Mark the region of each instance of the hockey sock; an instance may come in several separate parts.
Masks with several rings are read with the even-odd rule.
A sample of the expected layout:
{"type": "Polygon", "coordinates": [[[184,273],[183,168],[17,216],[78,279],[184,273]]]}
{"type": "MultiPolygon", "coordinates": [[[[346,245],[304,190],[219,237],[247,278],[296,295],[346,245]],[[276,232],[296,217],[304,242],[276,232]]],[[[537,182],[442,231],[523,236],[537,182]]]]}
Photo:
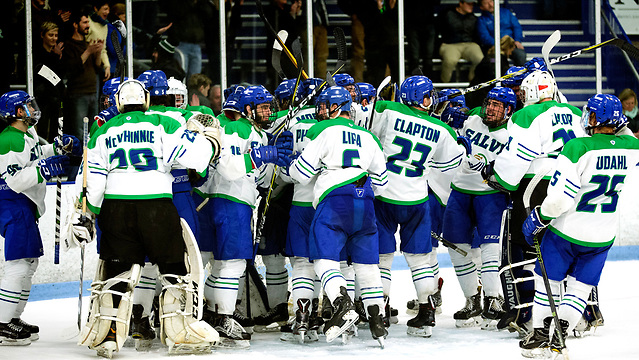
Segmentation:
{"type": "Polygon", "coordinates": [[[497,243],[486,243],[480,245],[482,262],[481,271],[481,276],[484,294],[493,297],[497,297],[500,293],[501,286],[498,273],[500,260],[499,257],[500,245],[497,243]]]}
{"type": "Polygon", "coordinates": [[[434,277],[434,273],[430,261],[430,254],[418,254],[404,253],[404,255],[411,272],[413,283],[415,287],[419,303],[424,303],[428,302],[428,296],[433,294],[437,291],[437,286],[434,277]]]}
{"type": "Polygon", "coordinates": [[[19,318],[23,312],[29,297],[32,283],[33,276],[38,266],[39,262],[38,258],[32,258],[30,259],[25,259],[30,263],[29,268],[26,274],[24,275],[22,283],[22,289],[20,295],[20,300],[18,305],[15,311],[14,318],[19,318]]]}
{"type": "Polygon", "coordinates": [[[361,287],[361,292],[362,300],[365,309],[372,305],[378,305],[383,317],[384,315],[384,297],[381,277],[374,264],[362,264],[354,263],[352,266],[355,272],[361,287]]]}
{"type": "Polygon", "coordinates": [[[269,304],[273,306],[287,302],[288,282],[288,271],[285,267],[285,257],[281,255],[263,255],[262,260],[266,268],[266,285],[269,304]]]}
{"type": "Polygon", "coordinates": [[[142,269],[140,279],[133,292],[133,304],[139,304],[143,306],[143,317],[147,317],[151,314],[153,302],[156,290],[158,271],[156,266],[146,262],[142,269]]]}
{"type": "Polygon", "coordinates": [[[8,323],[15,317],[22,295],[24,279],[30,271],[32,259],[19,259],[4,262],[4,275],[0,283],[0,322],[4,323],[8,323]]]}
{"type": "Polygon", "coordinates": [[[309,299],[313,298],[315,287],[315,274],[312,263],[307,258],[299,257],[290,258],[292,266],[292,290],[293,312],[295,313],[298,307],[297,302],[298,299],[303,298],[309,299]]]}
{"type": "MultiPolygon", "coordinates": [[[[549,299],[544,282],[543,278],[539,275],[535,273],[535,296],[533,304],[533,328],[544,328],[543,321],[546,317],[551,316],[551,312],[549,303],[549,299]]],[[[561,297],[560,292],[561,282],[548,279],[549,281],[554,300],[556,305],[559,305],[561,297]]]]}
{"type": "Polygon", "coordinates": [[[466,298],[469,298],[477,293],[478,280],[477,275],[476,266],[472,258],[471,249],[470,244],[456,244],[460,249],[465,250],[468,254],[467,256],[463,256],[457,252],[450,249],[448,251],[458,279],[461,288],[466,298]]]}
{"type": "Polygon", "coordinates": [[[558,310],[558,314],[560,318],[569,322],[568,332],[570,333],[574,329],[585,310],[588,298],[592,290],[592,286],[578,281],[573,277],[569,276],[567,282],[567,287],[558,310]]]}
{"type": "MultiPolygon", "coordinates": [[[[204,296],[206,300],[207,308],[212,311],[215,311],[214,300],[214,287],[216,282],[219,277],[221,262],[219,261],[212,261],[211,272],[205,281],[204,290],[204,296]]],[[[239,286],[238,291],[239,293],[239,286]]]]}
{"type": "Polygon", "coordinates": [[[391,268],[394,256],[394,253],[389,253],[385,254],[379,254],[379,271],[381,276],[384,292],[384,294],[388,296],[390,294],[391,286],[391,268]]]}
{"type": "Polygon", "coordinates": [[[348,294],[353,302],[355,298],[355,272],[353,266],[348,265],[346,261],[340,261],[340,271],[344,277],[346,281],[347,285],[346,289],[348,294]]]}
{"type": "Polygon", "coordinates": [[[219,260],[220,265],[219,276],[216,280],[213,286],[213,302],[217,307],[218,314],[232,315],[235,309],[238,292],[239,280],[246,267],[246,261],[243,259],[232,259],[230,260],[219,260]]]}
{"type": "Polygon", "coordinates": [[[340,294],[340,287],[347,288],[347,283],[339,269],[339,262],[333,260],[319,259],[314,261],[314,271],[321,280],[323,289],[331,302],[332,304],[340,294]]]}
{"type": "Polygon", "coordinates": [[[429,262],[433,270],[433,275],[436,283],[438,283],[440,276],[439,269],[439,265],[437,257],[437,247],[433,247],[432,249],[433,249],[429,254],[429,262]]]}

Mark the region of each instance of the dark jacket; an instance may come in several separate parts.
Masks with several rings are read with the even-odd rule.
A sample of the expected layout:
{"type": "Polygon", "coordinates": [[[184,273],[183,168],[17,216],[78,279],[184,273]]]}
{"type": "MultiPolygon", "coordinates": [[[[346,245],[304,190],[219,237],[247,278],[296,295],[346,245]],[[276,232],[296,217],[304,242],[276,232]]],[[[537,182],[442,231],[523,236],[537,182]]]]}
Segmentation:
{"type": "Polygon", "coordinates": [[[478,39],[476,27],[477,21],[477,17],[472,13],[462,15],[453,8],[444,14],[441,22],[440,29],[442,37],[442,42],[449,44],[467,42],[477,42],[478,39]]]}

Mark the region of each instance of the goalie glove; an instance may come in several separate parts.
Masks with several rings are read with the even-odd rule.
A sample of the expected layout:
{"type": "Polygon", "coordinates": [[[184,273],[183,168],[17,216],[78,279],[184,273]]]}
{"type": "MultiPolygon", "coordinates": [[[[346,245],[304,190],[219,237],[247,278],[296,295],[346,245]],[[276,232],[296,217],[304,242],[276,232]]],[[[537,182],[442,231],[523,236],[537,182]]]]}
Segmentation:
{"type": "Polygon", "coordinates": [[[539,213],[540,206],[536,206],[531,212],[524,222],[522,227],[522,231],[524,235],[526,242],[533,247],[534,243],[534,237],[540,232],[547,227],[549,222],[542,220],[540,212],[539,213]]]}
{"type": "Polygon", "coordinates": [[[188,119],[186,126],[190,131],[203,135],[211,144],[213,149],[213,156],[210,163],[212,163],[219,157],[221,146],[220,124],[218,119],[208,114],[197,114],[188,119]]]}
{"type": "Polygon", "coordinates": [[[82,215],[81,209],[76,209],[71,219],[72,233],[75,242],[80,243],[84,242],[88,243],[94,240],[96,236],[93,215],[91,212],[86,212],[85,216],[82,215]]]}

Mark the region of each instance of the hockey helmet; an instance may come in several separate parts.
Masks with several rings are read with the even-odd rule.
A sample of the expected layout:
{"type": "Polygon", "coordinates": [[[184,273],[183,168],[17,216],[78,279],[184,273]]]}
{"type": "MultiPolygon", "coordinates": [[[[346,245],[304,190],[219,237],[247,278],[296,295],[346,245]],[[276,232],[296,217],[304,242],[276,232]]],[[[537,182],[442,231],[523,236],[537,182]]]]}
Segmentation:
{"type": "Polygon", "coordinates": [[[187,99],[188,97],[188,91],[186,85],[181,81],[173,77],[172,77],[167,80],[168,90],[166,90],[166,94],[174,96],[175,102],[175,108],[185,109],[188,103],[187,99]]]}
{"type": "Polygon", "coordinates": [[[157,96],[166,95],[167,91],[169,88],[168,82],[166,76],[164,72],[160,70],[147,70],[138,76],[137,80],[143,83],[146,88],[149,92],[151,96],[157,96]]]}
{"type": "Polygon", "coordinates": [[[534,71],[525,77],[520,86],[520,90],[522,94],[524,105],[525,106],[538,103],[541,100],[547,98],[554,99],[557,92],[557,86],[554,78],[548,71],[534,71]]]}
{"type": "Polygon", "coordinates": [[[589,99],[583,110],[582,117],[582,124],[587,133],[592,134],[593,128],[608,126],[614,127],[615,133],[628,124],[628,119],[623,113],[621,101],[615,96],[610,94],[596,94],[589,99]],[[591,113],[595,115],[596,124],[591,126],[590,122],[591,113]]]}
{"type": "Polygon", "coordinates": [[[138,80],[132,79],[125,81],[120,85],[117,93],[116,94],[116,103],[119,113],[125,113],[125,106],[130,105],[143,105],[143,111],[148,110],[150,98],[148,90],[145,88],[143,83],[138,80]]]}
{"type": "Polygon", "coordinates": [[[401,102],[409,106],[416,106],[424,109],[425,110],[436,107],[438,97],[433,87],[432,81],[424,75],[416,75],[405,79],[400,88],[400,96],[401,102]],[[422,106],[424,98],[431,98],[431,104],[427,107],[422,106]]]}
{"type": "Polygon", "coordinates": [[[36,102],[34,97],[30,95],[26,92],[21,90],[13,90],[15,91],[10,91],[0,96],[0,117],[8,123],[18,120],[24,121],[27,125],[29,127],[36,125],[41,115],[40,110],[36,102]],[[18,109],[24,109],[24,115],[19,117],[18,114],[18,109]]]}
{"type": "MultiPolygon", "coordinates": [[[[528,75],[525,71],[521,73],[508,78],[501,81],[502,85],[503,86],[512,87],[516,86],[520,86],[525,77],[528,75]]],[[[525,68],[521,66],[511,66],[507,71],[505,75],[509,75],[515,73],[516,73],[522,70],[525,70],[525,68]]]]}
{"type": "Polygon", "coordinates": [[[517,98],[513,90],[507,87],[495,87],[489,91],[489,92],[485,99],[480,113],[484,124],[490,128],[494,128],[499,126],[506,122],[511,117],[515,110],[517,98]]]}
{"type": "Polygon", "coordinates": [[[361,82],[356,84],[359,89],[359,92],[361,96],[360,101],[367,100],[370,104],[375,96],[376,96],[376,91],[375,87],[371,84],[363,82],[361,82]]]}
{"type": "Polygon", "coordinates": [[[351,110],[352,99],[349,91],[342,87],[338,86],[332,86],[323,91],[318,98],[316,108],[316,118],[319,120],[324,120],[336,117],[343,111],[350,112],[351,110]],[[336,108],[333,108],[334,104],[336,108]]]}

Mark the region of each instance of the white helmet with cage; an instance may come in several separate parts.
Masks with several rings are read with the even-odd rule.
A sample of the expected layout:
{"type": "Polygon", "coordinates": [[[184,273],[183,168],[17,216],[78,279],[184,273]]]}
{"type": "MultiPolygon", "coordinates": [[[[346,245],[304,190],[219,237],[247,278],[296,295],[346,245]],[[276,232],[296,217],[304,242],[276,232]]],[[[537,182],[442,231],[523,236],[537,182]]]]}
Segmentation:
{"type": "Polygon", "coordinates": [[[541,100],[546,98],[555,99],[557,88],[556,82],[553,76],[548,71],[534,71],[523,80],[520,86],[520,91],[522,92],[524,105],[525,106],[538,103],[541,100]]]}
{"type": "Polygon", "coordinates": [[[179,80],[172,77],[167,80],[169,88],[166,93],[170,95],[174,95],[175,99],[175,107],[178,108],[185,109],[187,105],[188,90],[185,84],[179,80]]]}
{"type": "Polygon", "coordinates": [[[128,105],[143,105],[143,111],[148,110],[150,98],[149,93],[142,82],[134,79],[126,80],[120,85],[116,94],[116,104],[119,112],[121,113],[125,112],[124,107],[128,105]]]}

